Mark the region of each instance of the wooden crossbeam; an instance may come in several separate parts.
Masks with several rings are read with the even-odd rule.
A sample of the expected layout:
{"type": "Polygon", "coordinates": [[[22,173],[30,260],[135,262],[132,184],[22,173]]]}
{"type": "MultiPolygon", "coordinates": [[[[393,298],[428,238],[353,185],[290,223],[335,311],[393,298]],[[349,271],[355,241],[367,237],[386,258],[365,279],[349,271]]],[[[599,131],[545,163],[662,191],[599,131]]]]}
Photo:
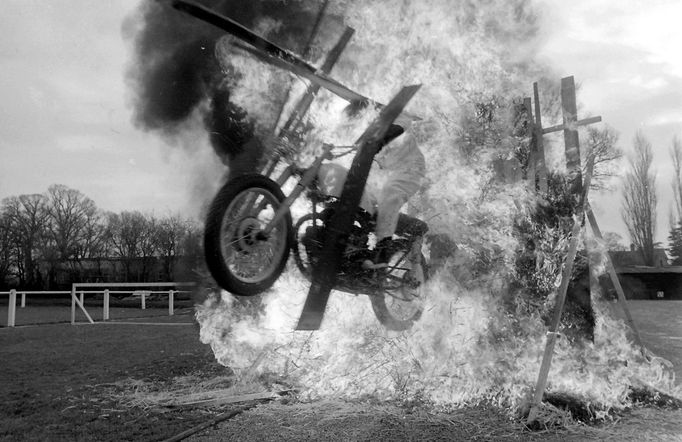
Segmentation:
{"type": "MultiPolygon", "coordinates": [[[[570,125],[568,129],[574,129],[577,127],[597,123],[602,121],[602,116],[597,116],[595,117],[591,117],[579,120],[570,125]]],[[[542,128],[542,134],[548,134],[554,132],[566,130],[566,126],[564,124],[560,124],[546,128],[542,128]]]]}

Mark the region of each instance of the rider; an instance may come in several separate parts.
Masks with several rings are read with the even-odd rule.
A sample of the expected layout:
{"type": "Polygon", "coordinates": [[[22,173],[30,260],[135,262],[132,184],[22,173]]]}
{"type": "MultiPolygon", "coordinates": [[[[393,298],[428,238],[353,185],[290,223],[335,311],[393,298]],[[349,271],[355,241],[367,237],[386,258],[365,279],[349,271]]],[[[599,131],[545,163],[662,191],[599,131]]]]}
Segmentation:
{"type": "MultiPolygon", "coordinates": [[[[376,252],[373,260],[366,260],[363,266],[369,269],[376,269],[388,266],[390,240],[395,232],[401,207],[418,191],[425,176],[425,160],[412,132],[412,119],[402,114],[393,123],[403,128],[404,132],[385,146],[375,157],[368,181],[378,185],[366,185],[360,206],[371,214],[377,213],[375,235],[377,240],[375,247],[376,252]]],[[[328,194],[340,194],[348,172],[346,168],[338,164],[329,163],[322,166],[320,170],[321,183],[328,189],[328,194]]]]}

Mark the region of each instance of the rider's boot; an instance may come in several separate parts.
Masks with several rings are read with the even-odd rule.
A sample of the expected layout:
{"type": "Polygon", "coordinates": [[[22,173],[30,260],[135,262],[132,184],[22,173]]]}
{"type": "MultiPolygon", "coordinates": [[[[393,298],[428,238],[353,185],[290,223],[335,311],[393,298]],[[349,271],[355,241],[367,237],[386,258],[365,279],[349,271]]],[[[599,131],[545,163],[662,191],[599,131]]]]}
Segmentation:
{"type": "Polygon", "coordinates": [[[363,269],[369,269],[374,270],[388,267],[388,263],[390,251],[390,246],[392,241],[391,237],[387,237],[382,239],[376,244],[375,249],[375,254],[373,260],[367,259],[363,262],[363,269]]]}

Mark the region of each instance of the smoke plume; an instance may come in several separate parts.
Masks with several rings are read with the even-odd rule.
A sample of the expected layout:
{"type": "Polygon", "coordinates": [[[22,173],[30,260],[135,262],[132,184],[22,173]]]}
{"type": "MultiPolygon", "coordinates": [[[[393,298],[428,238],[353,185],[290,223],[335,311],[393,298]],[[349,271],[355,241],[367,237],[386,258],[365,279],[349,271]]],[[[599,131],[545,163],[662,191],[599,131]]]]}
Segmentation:
{"type": "MultiPolygon", "coordinates": [[[[216,46],[225,32],[172,8],[170,1],[142,1],[138,10],[127,19],[123,29],[124,35],[133,41],[134,51],[127,75],[132,95],[133,119],[136,127],[157,133],[176,141],[188,127],[194,129],[197,121],[203,126],[217,155],[235,172],[239,169],[245,171],[253,167],[262,150],[262,142],[254,137],[254,117],[230,101],[230,84],[239,73],[229,70],[229,61],[216,57],[216,46]]],[[[230,0],[232,1],[208,2],[207,6],[236,20],[247,27],[255,27],[259,22],[268,18],[283,23],[272,31],[279,44],[299,51],[300,36],[309,34],[315,11],[298,2],[230,0]]],[[[271,97],[275,102],[280,97],[271,97]]]]}

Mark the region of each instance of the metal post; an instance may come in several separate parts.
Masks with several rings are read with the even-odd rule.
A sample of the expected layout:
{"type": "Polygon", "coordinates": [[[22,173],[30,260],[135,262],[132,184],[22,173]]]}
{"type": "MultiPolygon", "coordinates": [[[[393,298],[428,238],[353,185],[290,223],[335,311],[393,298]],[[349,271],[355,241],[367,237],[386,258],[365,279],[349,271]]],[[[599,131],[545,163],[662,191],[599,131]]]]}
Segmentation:
{"type": "Polygon", "coordinates": [[[168,312],[169,316],[173,316],[174,314],[174,290],[169,290],[169,301],[168,312]]]}
{"type": "Polygon", "coordinates": [[[109,305],[110,307],[110,296],[109,289],[105,289],[104,291],[103,308],[103,320],[105,321],[109,320],[110,312],[109,305]]]}
{"type": "Polygon", "coordinates": [[[83,305],[84,305],[84,293],[82,290],[80,293],[80,304],[83,305]]]}
{"type": "Polygon", "coordinates": [[[141,309],[144,310],[146,309],[146,291],[142,291],[141,294],[141,309]]]}
{"type": "Polygon", "coordinates": [[[26,294],[27,293],[23,292],[21,294],[21,303],[20,307],[22,308],[25,308],[26,300],[26,294]]]}
{"type": "Polygon", "coordinates": [[[8,327],[15,327],[16,302],[16,290],[11,288],[9,296],[8,315],[8,327]]]}

